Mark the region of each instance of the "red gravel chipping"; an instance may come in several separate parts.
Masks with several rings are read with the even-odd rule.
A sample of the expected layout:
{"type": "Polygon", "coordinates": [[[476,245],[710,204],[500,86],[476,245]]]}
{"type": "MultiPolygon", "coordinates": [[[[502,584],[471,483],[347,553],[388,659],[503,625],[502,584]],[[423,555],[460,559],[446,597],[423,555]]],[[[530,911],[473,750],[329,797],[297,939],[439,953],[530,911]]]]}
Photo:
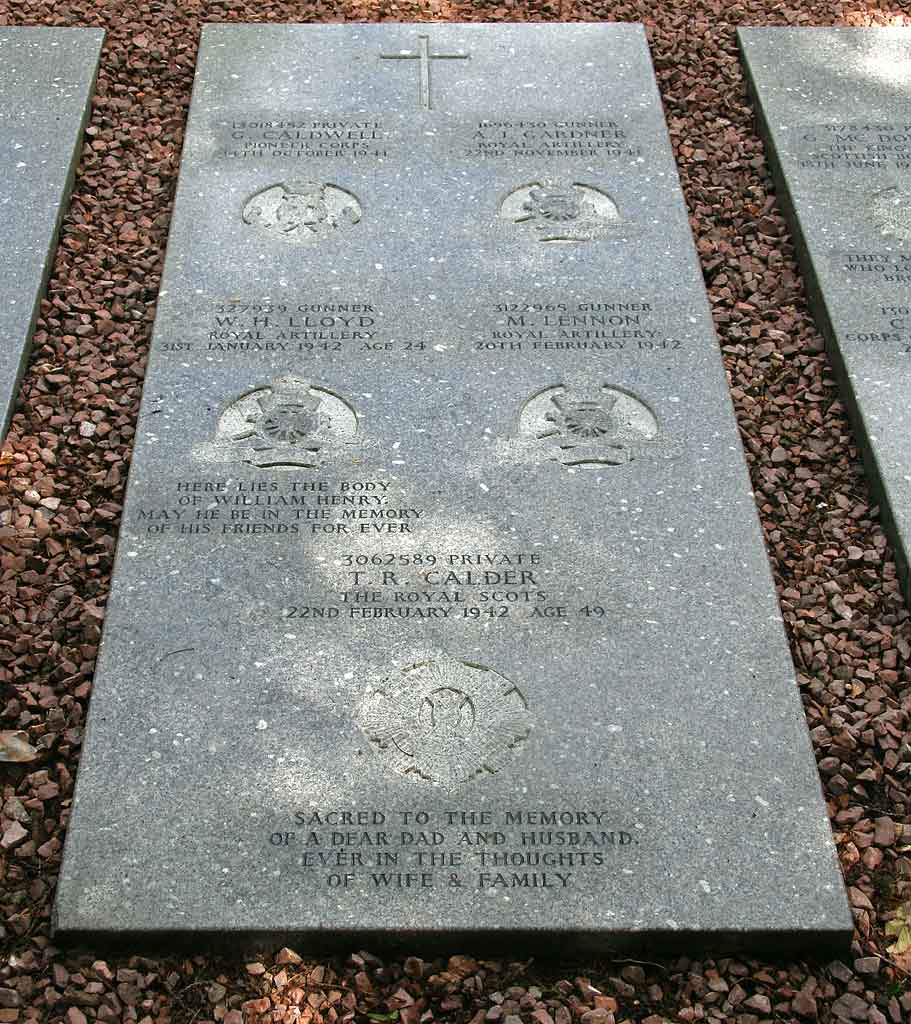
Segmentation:
{"type": "Polygon", "coordinates": [[[252,1024],[337,1021],[568,1024],[718,1020],[747,1024],[811,1020],[900,1024],[911,1015],[911,622],[820,337],[808,315],[805,292],[746,97],[734,34],[737,25],[911,25],[910,0],[733,0],[502,4],[381,2],[119,2],[0,0],[1,23],[98,26],[108,30],[93,112],[17,412],[0,456],[0,731],[0,757],[27,758],[0,764],[0,1024],[29,1021],[252,1024]],[[763,963],[715,950],[711,958],[559,964],[522,961],[505,948],[494,962],[460,955],[425,963],[414,957],[387,963],[364,951],[332,962],[303,961],[293,950],[264,950],[255,964],[205,958],[100,960],[60,952],[49,940],[49,918],[102,621],[189,99],[199,28],[206,21],[334,21],[339,20],[625,20],[645,22],[723,352],[856,924],[853,948],[843,962],[763,963]]]}

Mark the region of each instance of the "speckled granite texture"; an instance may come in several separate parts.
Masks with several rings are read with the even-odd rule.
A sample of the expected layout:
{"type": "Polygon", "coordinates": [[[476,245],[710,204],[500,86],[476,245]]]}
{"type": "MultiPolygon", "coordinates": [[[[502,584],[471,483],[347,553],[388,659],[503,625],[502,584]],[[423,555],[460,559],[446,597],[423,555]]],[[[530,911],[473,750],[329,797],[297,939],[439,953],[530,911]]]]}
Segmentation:
{"type": "Polygon", "coordinates": [[[0,250],[0,437],[6,433],[31,341],[38,304],[45,287],[78,156],[105,32],[97,29],[0,27],[0,237],[4,241],[0,250]]]}
{"type": "Polygon", "coordinates": [[[907,598],[911,584],[908,564],[911,533],[911,458],[908,453],[908,362],[911,357],[911,61],[911,28],[768,28],[739,30],[740,45],[781,200],[789,214],[817,322],[827,341],[881,507],[907,598]]]}
{"type": "Polygon", "coordinates": [[[290,940],[304,944],[510,940],[602,949],[709,941],[776,948],[846,946],[851,926],[740,445],[643,34],[639,25],[384,25],[378,26],[218,26],[205,29],[107,621],[56,906],[59,940],[290,940]]]}

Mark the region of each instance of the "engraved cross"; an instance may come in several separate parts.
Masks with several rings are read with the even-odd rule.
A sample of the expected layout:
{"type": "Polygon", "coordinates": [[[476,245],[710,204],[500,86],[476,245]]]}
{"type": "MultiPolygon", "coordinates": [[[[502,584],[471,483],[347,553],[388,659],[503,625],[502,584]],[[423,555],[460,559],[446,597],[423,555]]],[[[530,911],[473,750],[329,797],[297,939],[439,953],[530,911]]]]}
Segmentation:
{"type": "Polygon", "coordinates": [[[380,54],[381,59],[404,60],[419,60],[420,82],[420,104],[423,109],[427,110],[431,109],[430,61],[436,59],[469,59],[469,54],[465,53],[443,54],[430,53],[429,37],[425,35],[419,35],[419,53],[412,53],[405,51],[393,54],[380,54]]]}

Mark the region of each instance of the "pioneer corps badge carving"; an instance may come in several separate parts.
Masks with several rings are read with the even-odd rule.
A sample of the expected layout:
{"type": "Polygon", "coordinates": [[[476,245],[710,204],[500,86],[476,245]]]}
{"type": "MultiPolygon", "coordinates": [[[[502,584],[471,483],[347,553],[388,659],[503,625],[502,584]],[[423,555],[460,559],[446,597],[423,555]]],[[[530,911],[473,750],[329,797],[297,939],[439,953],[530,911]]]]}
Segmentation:
{"type": "Polygon", "coordinates": [[[491,669],[443,656],[416,662],[385,678],[370,689],[358,709],[358,721],[368,740],[389,769],[413,780],[453,788],[478,776],[495,774],[516,755],[531,733],[531,717],[526,699],[516,684],[491,669]]]}
{"type": "Polygon", "coordinates": [[[292,242],[305,244],[322,240],[349,229],[360,221],[362,213],[360,204],[354,195],[335,185],[311,181],[276,184],[267,188],[250,198],[243,210],[243,221],[270,235],[292,242]]]}

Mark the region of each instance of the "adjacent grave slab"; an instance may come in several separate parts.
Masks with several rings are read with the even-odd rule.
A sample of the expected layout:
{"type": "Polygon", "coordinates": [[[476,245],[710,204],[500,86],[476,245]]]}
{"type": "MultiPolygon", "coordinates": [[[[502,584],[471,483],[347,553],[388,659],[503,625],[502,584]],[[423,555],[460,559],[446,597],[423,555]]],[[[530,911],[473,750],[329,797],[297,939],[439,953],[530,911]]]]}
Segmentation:
{"type": "Polygon", "coordinates": [[[18,28],[0,27],[0,236],[4,241],[0,254],[0,437],[6,433],[20,380],[28,355],[34,325],[53,259],[58,229],[64,214],[86,122],[104,35],[102,30],[78,28],[18,28]]]}
{"type": "Polygon", "coordinates": [[[217,26],[205,30],[116,570],[56,910],[58,938],[74,940],[286,939],[315,946],[388,943],[474,948],[488,941],[618,949],[647,943],[839,946],[851,926],[726,385],[641,26],[383,25],[379,26],[217,26]]]}
{"type": "Polygon", "coordinates": [[[893,544],[906,597],[911,597],[908,548],[911,543],[911,457],[907,441],[911,423],[911,73],[911,28],[751,28],[739,30],[741,49],[781,201],[789,216],[817,323],[828,344],[893,544]]]}

